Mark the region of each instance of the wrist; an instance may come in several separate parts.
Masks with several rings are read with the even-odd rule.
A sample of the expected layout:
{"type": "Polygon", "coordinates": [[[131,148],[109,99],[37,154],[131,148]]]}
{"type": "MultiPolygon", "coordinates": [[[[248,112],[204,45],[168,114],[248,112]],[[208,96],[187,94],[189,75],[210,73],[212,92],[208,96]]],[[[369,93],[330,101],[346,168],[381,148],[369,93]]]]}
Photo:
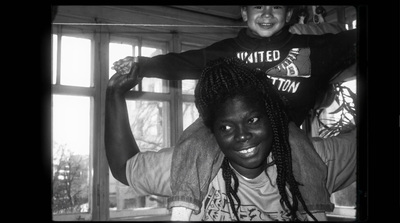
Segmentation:
{"type": "Polygon", "coordinates": [[[112,98],[116,99],[121,98],[125,98],[125,93],[127,92],[120,91],[120,89],[110,86],[108,88],[107,86],[106,93],[106,97],[108,98],[112,98]]]}

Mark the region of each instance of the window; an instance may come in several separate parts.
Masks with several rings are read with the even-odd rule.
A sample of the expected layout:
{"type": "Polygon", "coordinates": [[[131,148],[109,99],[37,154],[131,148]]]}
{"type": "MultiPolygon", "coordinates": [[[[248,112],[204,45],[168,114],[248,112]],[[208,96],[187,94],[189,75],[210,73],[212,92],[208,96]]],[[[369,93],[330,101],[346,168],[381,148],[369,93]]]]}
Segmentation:
{"type": "MultiPolygon", "coordinates": [[[[134,219],[144,215],[168,215],[166,198],[154,196],[133,197],[130,192],[130,188],[114,179],[108,167],[102,164],[106,162],[103,139],[104,129],[104,96],[108,79],[116,72],[111,69],[112,63],[127,56],[143,56],[150,57],[167,53],[170,46],[168,41],[157,41],[135,36],[118,36],[100,32],[57,26],[53,27],[52,42],[52,157],[53,184],[52,197],[53,220],[95,220],[99,219],[108,220],[134,219]],[[104,198],[99,194],[108,194],[104,198]],[[107,60],[108,64],[100,63],[107,60]]],[[[127,93],[126,98],[131,129],[134,134],[141,149],[145,151],[150,150],[157,150],[174,144],[181,132],[199,116],[194,105],[194,87],[197,81],[189,80],[171,82],[155,78],[144,78],[140,84],[127,93]],[[177,119],[171,119],[171,114],[178,114],[177,119]]]]}
{"type": "MultiPolygon", "coordinates": [[[[168,81],[156,78],[143,78],[141,85],[142,91],[149,92],[153,92],[164,93],[168,92],[168,88],[166,87],[168,83],[168,81]]],[[[148,57],[152,57],[158,55],[167,53],[166,52],[166,44],[162,44],[158,42],[150,41],[143,41],[143,44],[141,48],[140,55],[141,56],[148,57]],[[151,47],[154,46],[156,47],[151,47]]]]}
{"type": "Polygon", "coordinates": [[[58,34],[53,34],[52,41],[52,50],[53,54],[52,65],[52,93],[52,170],[53,174],[52,183],[52,210],[54,220],[57,220],[59,215],[66,214],[76,214],[81,219],[87,219],[91,208],[91,195],[92,191],[90,186],[92,179],[91,151],[92,145],[92,100],[94,95],[90,87],[92,84],[92,41],[91,36],[73,35],[62,35],[58,34]]]}
{"type": "MultiPolygon", "coordinates": [[[[195,87],[197,83],[197,80],[182,80],[182,88],[183,102],[182,106],[183,120],[183,130],[185,129],[199,117],[199,114],[196,107],[195,108],[194,99],[194,93],[195,87]]],[[[182,44],[181,47],[182,48],[181,52],[183,52],[189,50],[201,48],[198,46],[194,46],[186,44],[182,44]]]]}
{"type": "Polygon", "coordinates": [[[53,117],[53,209],[53,213],[84,213],[89,211],[89,201],[90,159],[89,155],[90,141],[90,98],[81,96],[57,95],[53,95],[52,101],[53,117]]]}
{"type": "Polygon", "coordinates": [[[356,29],[357,21],[358,20],[354,20],[349,24],[345,24],[346,31],[347,30],[356,29]]]}
{"type": "Polygon", "coordinates": [[[114,42],[110,42],[109,59],[109,77],[110,79],[114,73],[115,75],[115,71],[110,68],[113,66],[113,63],[128,56],[134,56],[138,55],[138,50],[137,46],[133,46],[138,44],[132,43],[135,45],[120,43],[114,42]]]}
{"type": "MultiPolygon", "coordinates": [[[[143,78],[142,82],[131,91],[132,94],[127,95],[127,106],[131,129],[141,151],[156,151],[170,145],[170,125],[169,120],[171,95],[161,93],[169,93],[169,82],[164,80],[155,78],[143,78]],[[142,96],[138,98],[138,92],[142,92],[142,96]]],[[[146,196],[134,197],[131,191],[132,189],[116,180],[109,170],[109,203],[110,219],[120,220],[130,216],[135,216],[143,214],[143,210],[159,211],[166,214],[169,212],[166,210],[167,198],[156,196],[146,196]]],[[[152,57],[166,52],[166,43],[150,41],[141,41],[138,39],[127,38],[125,39],[112,36],[109,46],[110,59],[109,62],[111,68],[112,63],[127,56],[139,56],[152,57]]],[[[116,72],[110,69],[109,78],[116,72]]]]}

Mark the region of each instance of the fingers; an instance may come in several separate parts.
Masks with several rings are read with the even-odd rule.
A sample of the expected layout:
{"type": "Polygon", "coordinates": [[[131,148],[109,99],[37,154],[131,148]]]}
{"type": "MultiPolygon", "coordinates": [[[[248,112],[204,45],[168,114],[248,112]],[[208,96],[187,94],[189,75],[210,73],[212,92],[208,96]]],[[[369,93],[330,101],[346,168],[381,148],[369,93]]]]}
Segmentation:
{"type": "Polygon", "coordinates": [[[142,79],[139,75],[137,71],[138,71],[138,67],[136,63],[131,63],[133,64],[130,72],[124,74],[120,72],[115,73],[110,79],[108,85],[109,86],[114,88],[121,89],[122,91],[131,89],[132,88],[136,86],[142,79]]]}
{"type": "Polygon", "coordinates": [[[135,63],[133,57],[127,57],[125,58],[117,61],[112,64],[115,65],[111,68],[117,72],[110,78],[108,85],[109,88],[114,90],[116,92],[124,93],[128,91],[132,88],[136,86],[142,79],[143,78],[139,77],[138,70],[138,63],[135,63]]]}
{"type": "Polygon", "coordinates": [[[130,73],[134,61],[134,57],[128,56],[123,59],[121,59],[113,63],[113,66],[110,68],[116,71],[118,73],[122,74],[126,74],[130,73]]]}

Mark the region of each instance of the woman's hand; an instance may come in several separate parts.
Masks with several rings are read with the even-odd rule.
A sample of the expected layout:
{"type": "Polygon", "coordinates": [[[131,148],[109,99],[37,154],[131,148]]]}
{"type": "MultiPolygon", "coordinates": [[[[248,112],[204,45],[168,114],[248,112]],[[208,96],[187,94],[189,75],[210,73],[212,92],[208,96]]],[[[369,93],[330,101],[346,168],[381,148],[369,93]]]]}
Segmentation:
{"type": "Polygon", "coordinates": [[[131,56],[128,56],[123,59],[121,59],[113,63],[113,66],[110,68],[116,71],[118,73],[124,74],[128,74],[131,70],[132,66],[134,63],[136,58],[131,56]]]}
{"type": "Polygon", "coordinates": [[[134,87],[140,82],[142,78],[140,76],[139,78],[138,69],[138,64],[133,62],[129,66],[131,67],[130,72],[126,73],[120,72],[115,73],[110,79],[107,86],[107,92],[109,93],[124,94],[134,87]]]}

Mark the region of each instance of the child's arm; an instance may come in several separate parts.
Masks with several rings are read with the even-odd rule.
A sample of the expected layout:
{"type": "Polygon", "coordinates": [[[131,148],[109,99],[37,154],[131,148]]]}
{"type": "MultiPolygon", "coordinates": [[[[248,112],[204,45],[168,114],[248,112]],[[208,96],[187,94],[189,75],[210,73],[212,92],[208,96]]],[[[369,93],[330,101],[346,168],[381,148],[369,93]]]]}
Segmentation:
{"type": "MultiPolygon", "coordinates": [[[[310,42],[310,46],[322,50],[317,50],[313,51],[317,54],[316,58],[320,58],[319,63],[324,66],[326,71],[331,74],[336,74],[341,71],[350,67],[356,62],[357,58],[357,30],[349,30],[334,34],[317,35],[313,36],[313,41],[310,42]]],[[[327,78],[330,79],[333,77],[328,74],[327,78]]]]}
{"type": "MultiPolygon", "coordinates": [[[[136,154],[140,151],[131,132],[125,98],[125,93],[135,86],[139,82],[139,78],[133,74],[137,73],[132,71],[130,75],[125,75],[118,73],[113,76],[109,81],[106,92],[105,125],[105,146],[107,159],[112,173],[115,178],[124,184],[128,185],[126,177],[126,161],[136,154]]],[[[133,70],[138,69],[134,65],[133,70]]]]}
{"type": "Polygon", "coordinates": [[[213,44],[207,47],[201,49],[188,51],[180,53],[169,53],[152,57],[128,57],[119,60],[114,63],[113,69],[119,72],[123,72],[125,73],[130,70],[131,65],[133,61],[137,62],[139,67],[137,70],[139,77],[148,77],[159,78],[167,80],[199,79],[201,73],[208,61],[216,59],[220,57],[235,56],[232,50],[228,50],[228,46],[232,47],[229,40],[225,40],[213,44]]]}
{"type": "Polygon", "coordinates": [[[133,57],[129,56],[119,60],[113,63],[112,69],[119,73],[128,73],[131,69],[133,63],[136,62],[139,67],[137,70],[139,76],[157,78],[168,80],[198,79],[202,70],[205,65],[205,62],[203,56],[203,50],[193,50],[188,52],[180,53],[170,53],[163,55],[159,55],[151,58],[147,57],[133,57]]]}

